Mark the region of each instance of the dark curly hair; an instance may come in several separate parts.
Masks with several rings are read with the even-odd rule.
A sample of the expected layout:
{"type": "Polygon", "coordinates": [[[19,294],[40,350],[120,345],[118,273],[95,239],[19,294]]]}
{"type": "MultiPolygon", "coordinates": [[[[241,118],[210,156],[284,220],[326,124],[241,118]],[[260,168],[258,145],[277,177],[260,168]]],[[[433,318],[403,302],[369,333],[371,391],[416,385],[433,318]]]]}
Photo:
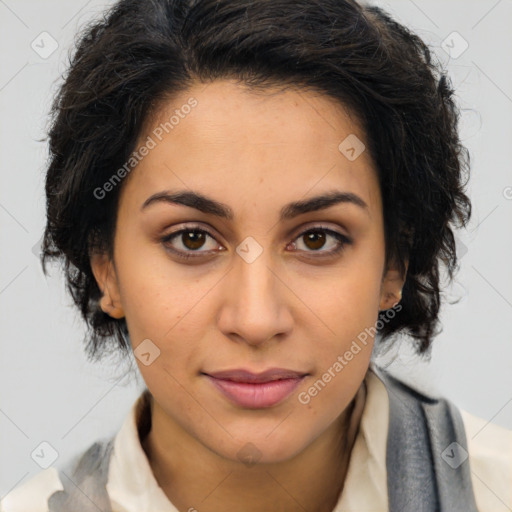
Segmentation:
{"type": "Polygon", "coordinates": [[[90,358],[103,354],[110,343],[128,353],[129,340],[125,319],[115,320],[99,309],[100,292],[90,266],[91,250],[102,249],[112,256],[118,199],[122,183],[100,201],[93,192],[127,161],[148,118],[161,101],[199,81],[206,83],[221,78],[233,78],[251,87],[264,89],[272,85],[299,87],[317,91],[341,103],[357,115],[366,135],[366,146],[375,162],[382,194],[387,263],[394,260],[403,274],[408,263],[400,313],[380,324],[381,342],[400,332],[410,335],[418,354],[429,354],[432,338],[438,334],[440,302],[440,262],[447,268],[450,280],[458,266],[452,223],[465,227],[471,216],[471,202],[464,192],[464,173],[469,170],[469,154],[457,135],[459,112],[454,102],[452,84],[423,41],[376,6],[361,5],[350,0],[121,0],[83,31],[52,108],[49,135],[49,159],[46,179],[47,217],[41,260],[45,274],[47,260],[55,258],[63,263],[68,288],[88,327],[87,352],[90,358]]]}

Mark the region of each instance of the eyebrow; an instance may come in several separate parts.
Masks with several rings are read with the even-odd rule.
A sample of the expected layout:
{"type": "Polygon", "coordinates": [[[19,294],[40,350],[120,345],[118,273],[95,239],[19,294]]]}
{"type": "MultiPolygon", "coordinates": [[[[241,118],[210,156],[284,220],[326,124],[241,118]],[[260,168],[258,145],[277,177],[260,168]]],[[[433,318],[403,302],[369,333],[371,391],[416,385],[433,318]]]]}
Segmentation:
{"type": "MultiPolygon", "coordinates": [[[[233,210],[226,204],[219,202],[200,193],[188,190],[175,192],[165,191],[159,192],[152,195],[140,206],[143,211],[151,205],[159,203],[165,203],[182,205],[196,209],[206,214],[212,215],[229,220],[234,220],[234,215],[233,210]]],[[[329,192],[306,200],[293,202],[286,205],[281,209],[279,217],[281,221],[289,220],[305,213],[322,210],[341,203],[355,205],[368,213],[369,208],[366,202],[360,197],[353,193],[333,190],[329,192]]]]}

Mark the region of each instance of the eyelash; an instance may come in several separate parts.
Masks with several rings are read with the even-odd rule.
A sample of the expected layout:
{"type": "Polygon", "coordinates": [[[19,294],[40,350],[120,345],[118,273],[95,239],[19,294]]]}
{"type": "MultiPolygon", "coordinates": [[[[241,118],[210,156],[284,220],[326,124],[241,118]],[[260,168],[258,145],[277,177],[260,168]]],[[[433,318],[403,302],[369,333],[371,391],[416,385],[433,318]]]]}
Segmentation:
{"type": "MultiPolygon", "coordinates": [[[[334,237],[340,244],[337,248],[329,251],[304,251],[308,253],[319,253],[322,255],[314,257],[331,257],[336,255],[345,249],[345,246],[352,244],[352,240],[346,236],[338,232],[322,226],[315,226],[307,229],[298,234],[293,240],[294,241],[305,235],[312,232],[322,232],[334,237]]],[[[164,236],[161,241],[172,253],[180,258],[187,260],[191,258],[197,258],[201,257],[201,253],[204,253],[208,251],[188,251],[184,252],[180,250],[169,248],[167,244],[180,235],[184,233],[193,231],[206,234],[213,239],[216,240],[214,236],[207,230],[198,226],[191,226],[179,230],[164,236]]]]}

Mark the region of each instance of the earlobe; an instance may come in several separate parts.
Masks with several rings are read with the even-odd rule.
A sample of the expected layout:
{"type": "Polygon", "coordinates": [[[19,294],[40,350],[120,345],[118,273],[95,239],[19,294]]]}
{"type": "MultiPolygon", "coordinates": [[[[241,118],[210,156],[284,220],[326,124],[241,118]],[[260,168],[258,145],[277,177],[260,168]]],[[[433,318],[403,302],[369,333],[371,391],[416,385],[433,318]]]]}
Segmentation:
{"type": "Polygon", "coordinates": [[[381,296],[381,300],[379,310],[382,311],[389,309],[397,305],[401,301],[402,295],[402,290],[398,290],[397,292],[387,292],[381,296]]]}
{"type": "Polygon", "coordinates": [[[99,303],[102,310],[110,316],[116,319],[120,319],[124,317],[124,312],[122,307],[118,301],[114,302],[113,300],[108,297],[107,293],[104,293],[103,297],[101,298],[99,303]]]}
{"type": "Polygon", "coordinates": [[[113,263],[105,253],[93,253],[90,258],[92,272],[102,293],[102,297],[100,298],[99,305],[103,312],[116,319],[124,318],[124,311],[122,307],[116,273],[113,263]]]}

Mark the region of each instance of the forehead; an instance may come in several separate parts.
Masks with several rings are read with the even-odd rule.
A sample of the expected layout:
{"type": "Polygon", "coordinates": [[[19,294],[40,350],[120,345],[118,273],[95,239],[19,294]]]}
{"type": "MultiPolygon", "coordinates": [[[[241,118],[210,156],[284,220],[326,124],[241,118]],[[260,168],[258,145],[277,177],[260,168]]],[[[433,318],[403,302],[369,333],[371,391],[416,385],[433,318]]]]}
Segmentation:
{"type": "Polygon", "coordinates": [[[365,136],[356,117],[337,101],[317,92],[300,89],[283,90],[276,88],[254,91],[232,80],[218,80],[208,84],[197,84],[161,103],[149,120],[139,139],[139,145],[151,139],[152,148],[140,162],[130,176],[132,184],[130,193],[142,198],[158,191],[189,188],[213,195],[229,204],[266,193],[271,195],[276,209],[283,203],[318,194],[334,188],[359,195],[368,204],[380,208],[380,194],[375,168],[368,151],[364,150],[365,136]]]}
{"type": "Polygon", "coordinates": [[[193,97],[197,104],[188,114],[178,116],[179,120],[175,118],[172,132],[178,136],[192,135],[196,143],[243,145],[258,145],[272,147],[277,145],[300,146],[306,151],[317,147],[337,151],[337,143],[340,133],[346,131],[363,136],[357,117],[350,112],[348,108],[337,101],[321,93],[297,87],[287,88],[272,86],[262,89],[255,89],[231,79],[215,80],[207,84],[196,83],[190,88],[161,103],[152,116],[149,124],[154,128],[164,124],[172,117],[173,113],[179,113],[193,97]],[[185,118],[190,120],[186,123],[183,122],[185,118]]]}

